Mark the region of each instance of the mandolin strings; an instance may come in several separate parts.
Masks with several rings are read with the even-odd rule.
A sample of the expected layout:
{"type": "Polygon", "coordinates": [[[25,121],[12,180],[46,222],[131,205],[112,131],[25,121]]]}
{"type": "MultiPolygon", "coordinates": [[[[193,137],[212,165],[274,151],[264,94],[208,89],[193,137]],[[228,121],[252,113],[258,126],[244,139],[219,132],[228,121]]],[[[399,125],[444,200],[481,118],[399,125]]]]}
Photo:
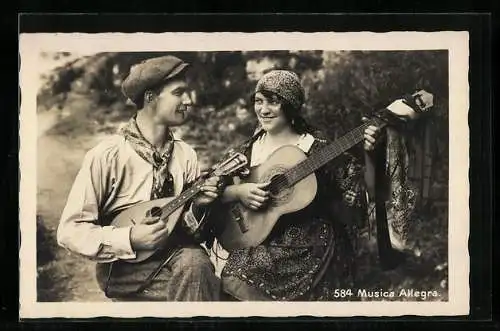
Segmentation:
{"type": "MultiPolygon", "coordinates": [[[[196,195],[200,190],[206,178],[206,175],[200,178],[195,182],[191,188],[183,192],[177,197],[165,206],[159,210],[152,213],[151,214],[153,217],[165,215],[169,215],[179,208],[187,201],[196,195]]],[[[225,171],[220,169],[216,169],[211,173],[217,176],[223,175],[225,171]]]]}

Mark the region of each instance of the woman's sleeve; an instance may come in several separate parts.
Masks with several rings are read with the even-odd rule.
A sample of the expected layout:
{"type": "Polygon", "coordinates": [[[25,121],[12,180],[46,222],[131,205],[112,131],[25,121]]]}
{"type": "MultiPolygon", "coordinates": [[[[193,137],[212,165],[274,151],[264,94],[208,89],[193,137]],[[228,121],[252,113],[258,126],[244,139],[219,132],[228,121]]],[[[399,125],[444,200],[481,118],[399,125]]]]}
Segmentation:
{"type": "Polygon", "coordinates": [[[330,207],[330,211],[338,215],[339,213],[343,214],[349,212],[349,217],[353,217],[357,218],[356,222],[364,222],[367,211],[368,199],[364,173],[365,169],[363,164],[362,153],[359,157],[355,150],[354,152],[346,152],[335,160],[326,164],[323,172],[324,180],[329,184],[322,186],[324,190],[324,195],[331,201],[327,202],[330,207]]]}
{"type": "Polygon", "coordinates": [[[341,157],[339,164],[334,170],[334,179],[337,184],[341,194],[343,203],[350,207],[357,208],[363,208],[366,204],[366,186],[365,182],[363,161],[359,158],[350,153],[347,153],[341,157]]]}

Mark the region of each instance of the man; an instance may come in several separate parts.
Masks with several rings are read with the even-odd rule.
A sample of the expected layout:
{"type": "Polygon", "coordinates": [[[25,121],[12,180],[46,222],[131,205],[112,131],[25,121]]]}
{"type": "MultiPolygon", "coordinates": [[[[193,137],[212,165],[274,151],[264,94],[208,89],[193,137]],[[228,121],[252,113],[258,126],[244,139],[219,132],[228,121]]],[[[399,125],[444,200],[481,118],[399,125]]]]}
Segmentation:
{"type": "Polygon", "coordinates": [[[107,296],[117,301],[214,301],[218,300],[220,288],[213,266],[202,244],[205,238],[194,236],[207,211],[207,206],[219,196],[218,177],[208,179],[200,194],[186,207],[174,232],[171,236],[173,244],[165,248],[161,245],[167,234],[165,224],[157,217],[150,217],[129,227],[118,228],[110,225],[110,220],[121,211],[137,203],[154,199],[178,195],[200,175],[196,153],[190,146],[172,134],[170,128],[183,124],[186,120],[192,103],[185,77],[188,64],[173,56],[164,56],[144,61],[132,67],[122,86],[123,93],[138,107],[137,114],[116,134],[101,142],[87,153],[70,192],[58,228],[57,237],[59,245],[97,262],[97,281],[107,296]],[[126,259],[135,259],[138,251],[162,248],[146,261],[138,263],[128,263],[126,259]]]}

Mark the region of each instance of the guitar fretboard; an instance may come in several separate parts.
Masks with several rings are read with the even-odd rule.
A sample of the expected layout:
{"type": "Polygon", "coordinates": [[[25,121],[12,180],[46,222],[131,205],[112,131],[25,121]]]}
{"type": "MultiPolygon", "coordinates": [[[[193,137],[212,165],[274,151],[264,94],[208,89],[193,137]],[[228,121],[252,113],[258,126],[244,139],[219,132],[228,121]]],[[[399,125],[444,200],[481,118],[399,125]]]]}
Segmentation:
{"type": "MultiPolygon", "coordinates": [[[[368,122],[359,126],[337,139],[322,150],[312,155],[292,168],[285,172],[285,176],[287,179],[287,183],[289,186],[293,185],[318,169],[327,163],[362,141],[364,138],[364,132],[367,127],[373,124],[373,122],[368,122]]],[[[377,123],[380,128],[386,125],[384,123],[377,123]]]]}

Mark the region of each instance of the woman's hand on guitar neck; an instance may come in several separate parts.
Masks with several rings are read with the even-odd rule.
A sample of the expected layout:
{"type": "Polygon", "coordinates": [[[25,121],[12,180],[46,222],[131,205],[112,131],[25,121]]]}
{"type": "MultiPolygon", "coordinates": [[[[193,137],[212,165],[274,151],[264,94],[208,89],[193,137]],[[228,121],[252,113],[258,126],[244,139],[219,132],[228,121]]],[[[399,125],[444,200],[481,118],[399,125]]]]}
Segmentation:
{"type": "MultiPolygon", "coordinates": [[[[378,141],[378,137],[380,136],[380,128],[374,125],[370,125],[365,129],[364,134],[364,149],[367,151],[373,151],[378,141]]],[[[362,119],[363,123],[364,122],[368,121],[368,118],[364,117],[362,119]]]]}
{"type": "Polygon", "coordinates": [[[232,185],[228,186],[224,192],[223,201],[239,201],[243,204],[248,208],[255,210],[257,210],[265,204],[269,197],[269,191],[264,189],[271,183],[266,182],[264,183],[248,183],[232,185]]]}
{"type": "Polygon", "coordinates": [[[130,238],[131,246],[134,251],[139,250],[149,250],[158,248],[162,240],[166,236],[168,231],[165,222],[161,221],[159,217],[146,217],[142,223],[137,224],[132,227],[130,234],[130,238]]]}

